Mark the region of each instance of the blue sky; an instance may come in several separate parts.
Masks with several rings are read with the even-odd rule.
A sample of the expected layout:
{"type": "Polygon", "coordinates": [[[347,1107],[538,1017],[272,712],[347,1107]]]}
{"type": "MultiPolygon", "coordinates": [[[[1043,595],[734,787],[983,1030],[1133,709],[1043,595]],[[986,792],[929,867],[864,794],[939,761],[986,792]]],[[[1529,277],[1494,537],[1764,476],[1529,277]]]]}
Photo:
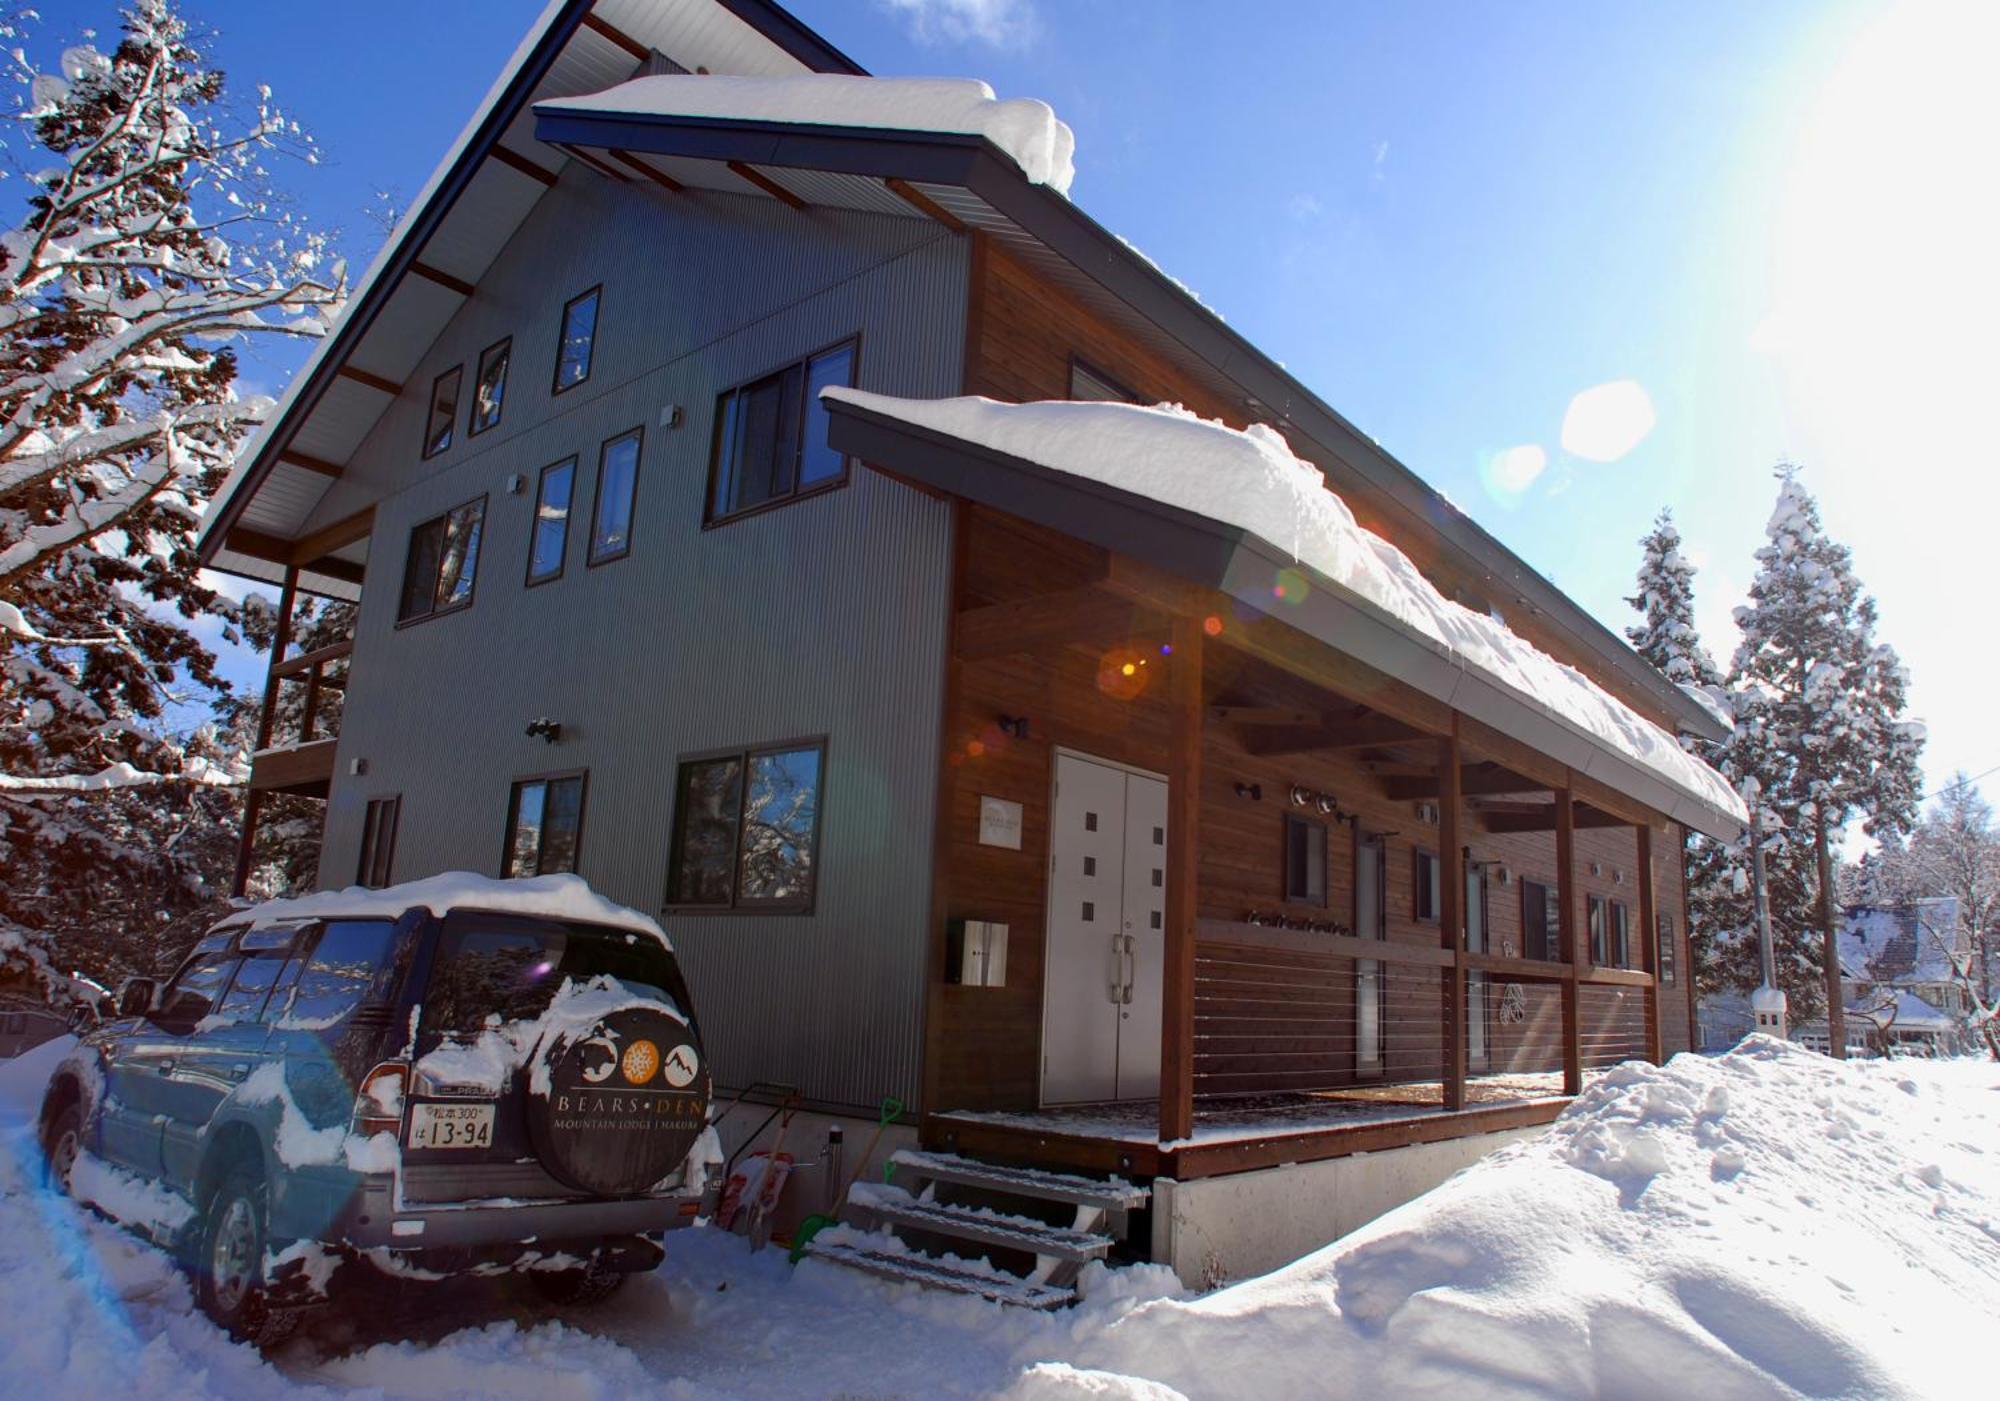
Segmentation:
{"type": "MultiPolygon", "coordinates": [[[[1635,3],[1312,3],[1308,0],[795,0],[794,11],[875,73],[984,76],[1003,95],[1045,98],[1077,131],[1077,203],[1144,249],[1356,423],[1607,621],[1622,628],[1638,540],[1661,505],[1673,506],[1697,565],[1704,636],[1727,661],[1730,611],[1749,583],[1781,456],[1797,460],[1882,610],[1882,634],[1912,666],[1916,713],[1931,723],[1931,776],[2000,765],[1987,699],[1994,680],[1988,533],[2000,502],[1990,416],[2000,357],[1988,330],[2000,317],[2000,220],[1990,159],[2000,100],[1978,57],[2000,41],[2000,7],[1861,0],[1635,3]],[[1656,425],[1617,462],[1592,462],[1562,449],[1564,414],[1580,390],[1629,379],[1651,399],[1656,425]]],[[[328,163],[297,182],[305,206],[367,253],[379,234],[362,213],[383,192],[414,193],[540,7],[539,0],[344,0],[334,25],[323,8],[186,0],[237,82],[266,81],[319,138],[328,163]]],[[[252,375],[282,381],[285,364],[264,361],[252,375]]]]}

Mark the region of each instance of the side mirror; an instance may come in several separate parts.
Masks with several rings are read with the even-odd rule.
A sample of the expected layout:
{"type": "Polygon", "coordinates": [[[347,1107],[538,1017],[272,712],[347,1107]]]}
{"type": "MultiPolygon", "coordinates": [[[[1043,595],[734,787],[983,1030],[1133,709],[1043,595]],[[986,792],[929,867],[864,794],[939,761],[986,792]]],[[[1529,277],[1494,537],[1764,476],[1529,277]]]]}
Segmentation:
{"type": "Polygon", "coordinates": [[[149,977],[130,977],[120,985],[117,1007],[120,1018],[145,1016],[152,1010],[156,989],[156,981],[149,977]]]}

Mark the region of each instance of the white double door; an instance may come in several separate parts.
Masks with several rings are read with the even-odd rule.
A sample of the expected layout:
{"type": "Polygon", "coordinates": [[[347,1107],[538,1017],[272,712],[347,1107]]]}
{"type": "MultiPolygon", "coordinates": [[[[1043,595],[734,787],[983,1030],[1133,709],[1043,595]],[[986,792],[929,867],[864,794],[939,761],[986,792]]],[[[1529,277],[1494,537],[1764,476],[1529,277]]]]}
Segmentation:
{"type": "Polygon", "coordinates": [[[1051,812],[1043,1042],[1042,1103],[1053,1104],[1154,1097],[1159,1094],[1166,873],[1167,784],[1163,778],[1058,750],[1051,812]]]}

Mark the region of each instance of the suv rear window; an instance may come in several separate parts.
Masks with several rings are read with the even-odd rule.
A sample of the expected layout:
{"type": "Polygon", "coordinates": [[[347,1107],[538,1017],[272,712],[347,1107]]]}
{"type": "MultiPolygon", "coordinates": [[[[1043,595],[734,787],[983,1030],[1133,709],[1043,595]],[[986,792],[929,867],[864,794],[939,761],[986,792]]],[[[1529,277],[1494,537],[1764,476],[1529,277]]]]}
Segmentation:
{"type": "Polygon", "coordinates": [[[612,928],[452,916],[442,934],[425,1001],[424,1023],[432,1034],[473,1034],[496,1015],[502,1022],[534,1019],[546,1009],[566,979],[579,984],[608,975],[639,996],[659,999],[691,1018],[685,987],[674,957],[650,937],[612,928]]]}
{"type": "Polygon", "coordinates": [[[338,1023],[363,1002],[385,999],[395,943],[395,924],[387,920],[332,921],[325,926],[299,979],[292,1005],[283,1024],[300,1028],[327,1028],[338,1023]]]}

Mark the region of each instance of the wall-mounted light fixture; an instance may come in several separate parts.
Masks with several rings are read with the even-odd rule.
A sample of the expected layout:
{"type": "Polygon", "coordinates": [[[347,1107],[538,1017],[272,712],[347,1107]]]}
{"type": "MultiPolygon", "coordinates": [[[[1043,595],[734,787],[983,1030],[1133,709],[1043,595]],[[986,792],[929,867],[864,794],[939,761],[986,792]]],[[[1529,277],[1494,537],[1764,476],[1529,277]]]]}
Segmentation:
{"type": "Polygon", "coordinates": [[[1234,791],[1239,798],[1243,798],[1253,801],[1261,801],[1262,797],[1261,785],[1256,783],[1246,783],[1239,780],[1234,783],[1234,791]]]}
{"type": "Polygon", "coordinates": [[[1029,720],[1023,716],[1000,715],[997,720],[997,727],[1002,733],[1017,739],[1026,740],[1029,735],[1029,720]]]}
{"type": "Polygon", "coordinates": [[[527,726],[525,732],[528,737],[541,737],[545,742],[552,745],[560,740],[562,732],[562,724],[544,716],[531,721],[527,726]]]}

